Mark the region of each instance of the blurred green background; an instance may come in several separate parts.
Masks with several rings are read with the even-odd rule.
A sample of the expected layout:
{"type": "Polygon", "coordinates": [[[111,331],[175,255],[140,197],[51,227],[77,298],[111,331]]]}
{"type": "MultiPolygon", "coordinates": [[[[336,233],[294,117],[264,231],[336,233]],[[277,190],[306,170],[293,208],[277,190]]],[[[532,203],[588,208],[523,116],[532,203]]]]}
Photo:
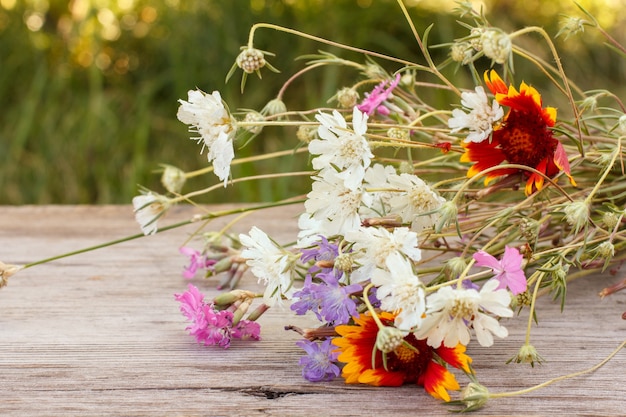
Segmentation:
{"type": "MultiPolygon", "coordinates": [[[[0,204],[129,203],[140,184],[160,192],[158,169],[160,163],[171,164],[190,171],[207,166],[206,157],[199,154],[200,146],[188,139],[187,127],[176,119],[177,99],[186,99],[188,89],[219,90],[231,109],[244,108],[260,110],[277,92],[290,75],[304,66],[304,61],[293,61],[297,56],[332,49],[304,39],[267,30],[257,32],[255,47],[277,54],[269,61],[282,71],[278,75],[265,70],[262,80],[249,76],[244,96],[239,91],[240,72],[226,85],[224,80],[242,45],[246,44],[250,27],[257,22],[274,23],[347,44],[421,62],[419,51],[395,0],[0,0],[0,204]]],[[[601,46],[602,39],[590,27],[582,34],[565,42],[557,40],[568,74],[584,88],[611,88],[623,95],[626,69],[618,55],[601,46]]],[[[498,1],[483,1],[489,22],[508,31],[535,24],[556,35],[561,14],[583,16],[570,1],[517,0],[498,1]]],[[[338,88],[355,83],[359,73],[334,67],[310,75],[290,87],[284,98],[289,110],[324,105],[338,88]]],[[[431,45],[467,35],[451,13],[454,1],[406,1],[419,32],[434,22],[431,45]]],[[[270,200],[298,192],[296,181],[284,181],[240,185],[211,195],[202,202],[270,200]]],[[[624,40],[624,0],[580,0],[617,39],[624,40]]],[[[238,156],[295,147],[294,130],[267,129],[252,145],[236,152],[238,156]]],[[[271,169],[302,170],[307,159],[302,157],[237,169],[235,176],[271,169]]],[[[212,174],[194,180],[185,190],[218,183],[212,174]]],[[[448,50],[435,50],[438,61],[444,59],[448,50]]],[[[533,39],[525,40],[527,48],[533,48],[533,39]]],[[[362,59],[344,53],[343,57],[362,59]]]]}

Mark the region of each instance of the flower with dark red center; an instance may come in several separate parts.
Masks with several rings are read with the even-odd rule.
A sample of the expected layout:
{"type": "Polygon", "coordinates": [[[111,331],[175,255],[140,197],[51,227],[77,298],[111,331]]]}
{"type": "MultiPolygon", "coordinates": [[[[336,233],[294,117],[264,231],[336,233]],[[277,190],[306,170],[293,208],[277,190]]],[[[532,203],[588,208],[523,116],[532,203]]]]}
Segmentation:
{"type": "Polygon", "coordinates": [[[461,158],[461,162],[474,162],[466,176],[471,177],[485,170],[496,166],[504,162],[531,167],[543,174],[514,168],[495,169],[486,175],[485,184],[497,177],[523,172],[527,178],[525,189],[526,195],[542,189],[545,181],[544,175],[550,178],[562,171],[568,176],[572,185],[576,185],[570,174],[570,168],[567,156],[561,143],[555,138],[551,129],[556,123],[556,109],[552,107],[542,107],[542,98],[536,89],[522,82],[518,91],[512,86],[507,86],[493,69],[489,74],[485,72],[485,82],[499,104],[510,108],[502,123],[494,128],[491,139],[480,142],[461,143],[465,151],[461,158]]]}
{"type": "MultiPolygon", "coordinates": [[[[459,344],[452,349],[442,345],[436,349],[428,345],[426,340],[420,340],[410,333],[404,338],[404,342],[386,354],[386,361],[383,360],[383,353],[375,348],[379,328],[371,314],[365,313],[354,319],[355,324],[338,326],[334,329],[341,337],[334,338],[333,343],[341,350],[337,360],[346,364],[342,371],[342,375],[347,383],[362,383],[375,386],[398,386],[408,383],[421,384],[429,394],[436,398],[449,401],[450,397],[447,390],[458,390],[460,387],[453,374],[445,368],[445,363],[470,373],[471,358],[465,354],[465,346],[459,344]]],[[[392,313],[383,312],[378,315],[382,323],[387,326],[392,326],[395,317],[392,313]]]]}

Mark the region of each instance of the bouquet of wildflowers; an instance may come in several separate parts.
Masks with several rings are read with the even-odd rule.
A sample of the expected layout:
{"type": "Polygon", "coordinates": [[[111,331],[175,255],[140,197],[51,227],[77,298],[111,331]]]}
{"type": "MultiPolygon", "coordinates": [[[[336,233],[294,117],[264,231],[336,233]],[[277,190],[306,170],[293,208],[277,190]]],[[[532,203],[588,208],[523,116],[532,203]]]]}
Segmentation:
{"type": "MultiPolygon", "coordinates": [[[[526,342],[510,361],[537,364],[543,359],[529,341],[537,296],[548,293],[564,305],[568,281],[621,264],[625,256],[626,234],[624,224],[626,187],[621,140],[626,137],[626,109],[618,97],[606,90],[582,91],[566,75],[551,37],[541,28],[531,26],[509,34],[492,25],[466,2],[459,7],[468,34],[445,45],[451,51],[446,62],[433,62],[427,31],[419,36],[402,1],[398,1],[426,61],[425,65],[364,50],[266,23],[255,25],[229,76],[242,69],[242,92],[248,75],[275,68],[265,60],[273,54],[255,48],[254,33],[261,29],[270,29],[364,54],[363,64],[324,52],[308,57],[307,65],[287,82],[279,94],[260,111],[231,112],[217,92],[189,91],[177,114],[207,155],[210,166],[200,172],[212,171],[220,180],[204,189],[183,193],[185,182],[192,174],[165,165],[162,178],[167,194],[148,190],[133,199],[136,218],[145,235],[165,229],[158,222],[171,206],[223,187],[236,187],[238,182],[272,176],[232,178],[231,165],[303,152],[310,153],[311,170],[277,175],[310,177],[309,194],[282,201],[198,216],[190,221],[290,204],[302,204],[298,234],[288,246],[275,241],[258,226],[239,236],[223,231],[199,231],[195,242],[179,250],[190,259],[183,276],[221,276],[219,288],[227,290],[210,301],[193,285],[175,297],[190,324],[186,330],[200,343],[228,348],[232,338],[259,340],[261,329],[257,319],[270,308],[281,308],[295,315],[312,315],[320,321],[317,328],[286,327],[302,334],[302,376],[312,382],[342,377],[346,382],[385,386],[416,384],[436,398],[451,402],[450,392],[461,388],[450,367],[461,369],[470,381],[457,403],[472,411],[495,396],[478,382],[465,347],[472,341],[487,348],[509,334],[501,321],[527,308],[530,312],[526,342]],[[339,91],[330,100],[334,107],[311,109],[287,109],[281,99],[290,81],[329,64],[359,69],[363,78],[339,91]],[[264,126],[297,126],[297,135],[283,151],[238,160],[235,149],[260,135],[264,126]],[[515,60],[528,60],[536,71],[531,77],[546,77],[569,107],[558,112],[546,97],[514,71],[515,60]],[[519,38],[538,34],[555,65],[518,45],[519,38]],[[247,270],[266,288],[261,294],[236,287],[247,270]],[[451,64],[474,84],[462,87],[441,72],[451,64]],[[445,109],[431,104],[427,98],[433,90],[455,97],[445,109]],[[376,63],[384,60],[399,67],[391,74],[376,63]]],[[[616,53],[626,57],[626,50],[611,38],[582,7],[583,18],[569,18],[559,36],[572,36],[588,25],[603,33],[616,53]]],[[[22,267],[2,264],[4,282],[22,267]]],[[[626,281],[602,291],[604,297],[626,286],[626,281]]]]}

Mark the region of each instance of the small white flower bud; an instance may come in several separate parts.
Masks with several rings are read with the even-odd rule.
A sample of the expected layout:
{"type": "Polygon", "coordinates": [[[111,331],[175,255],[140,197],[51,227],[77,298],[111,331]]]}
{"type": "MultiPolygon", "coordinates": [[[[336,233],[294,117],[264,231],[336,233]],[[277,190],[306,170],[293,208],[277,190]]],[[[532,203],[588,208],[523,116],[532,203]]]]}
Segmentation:
{"type": "Polygon", "coordinates": [[[473,48],[469,42],[462,42],[458,43],[454,43],[450,50],[450,56],[453,61],[460,63],[464,65],[470,62],[472,58],[472,52],[473,48]]]}
{"type": "Polygon", "coordinates": [[[486,57],[491,58],[495,63],[504,64],[510,57],[512,50],[512,44],[508,35],[500,31],[491,29],[484,32],[481,38],[483,51],[486,57]]]}
{"type": "Polygon", "coordinates": [[[378,330],[376,341],[376,348],[384,353],[388,353],[393,351],[403,343],[406,333],[394,327],[384,326],[378,330]]]}
{"type": "Polygon", "coordinates": [[[335,258],[334,262],[334,266],[336,270],[347,272],[351,272],[354,267],[354,263],[353,256],[347,253],[343,253],[335,258]]]}
{"type": "Polygon", "coordinates": [[[280,98],[275,98],[267,103],[262,110],[260,114],[272,116],[284,113],[288,110],[284,102],[280,98]]]}
{"type": "Polygon", "coordinates": [[[23,269],[23,266],[14,265],[10,264],[6,264],[0,261],[0,288],[6,286],[8,282],[8,278],[9,278],[16,273],[23,269]]]}
{"type": "MultiPolygon", "coordinates": [[[[245,116],[243,121],[246,123],[253,123],[262,122],[266,119],[261,113],[254,111],[249,111],[245,116]]],[[[244,125],[243,128],[247,131],[253,134],[258,134],[262,131],[263,125],[244,125]]]]}
{"type": "Polygon", "coordinates": [[[603,224],[605,225],[607,229],[612,230],[614,229],[617,224],[619,220],[619,216],[615,213],[611,211],[608,211],[603,213],[602,220],[603,224]]]}
{"type": "Polygon", "coordinates": [[[518,351],[517,355],[507,361],[507,363],[513,362],[518,363],[529,363],[533,368],[535,363],[541,364],[544,360],[534,347],[530,344],[524,344],[518,351]]]}
{"type": "Polygon", "coordinates": [[[245,48],[241,52],[236,59],[237,66],[247,73],[252,73],[259,70],[266,65],[266,63],[263,52],[257,49],[253,48],[245,48]]]}
{"type": "Polygon", "coordinates": [[[308,143],[317,138],[317,133],[318,127],[309,125],[302,125],[297,128],[296,136],[300,141],[304,143],[308,143]]]}
{"type": "Polygon", "coordinates": [[[613,244],[609,241],[605,241],[598,245],[595,250],[597,255],[598,256],[603,259],[608,260],[612,259],[615,253],[615,249],[613,244]]]}
{"type": "Polygon", "coordinates": [[[568,223],[574,228],[574,233],[578,233],[588,222],[589,218],[589,208],[588,204],[583,201],[575,201],[570,203],[564,208],[565,218],[568,223]]]}
{"type": "Polygon", "coordinates": [[[410,139],[409,135],[409,131],[406,129],[402,129],[394,127],[387,130],[387,136],[392,139],[408,140],[410,139]]]}
{"type": "Polygon", "coordinates": [[[478,52],[482,51],[483,48],[482,43],[482,36],[485,31],[485,29],[481,28],[473,28],[470,33],[470,40],[469,38],[470,45],[474,50],[478,52]]]}
{"type": "Polygon", "coordinates": [[[354,89],[349,87],[345,87],[337,92],[336,97],[338,103],[341,108],[352,108],[358,103],[359,96],[358,92],[354,89]]]}
{"type": "Polygon", "coordinates": [[[165,165],[163,173],[161,177],[161,183],[168,192],[179,195],[186,181],[185,172],[178,168],[170,165],[165,165]]]}

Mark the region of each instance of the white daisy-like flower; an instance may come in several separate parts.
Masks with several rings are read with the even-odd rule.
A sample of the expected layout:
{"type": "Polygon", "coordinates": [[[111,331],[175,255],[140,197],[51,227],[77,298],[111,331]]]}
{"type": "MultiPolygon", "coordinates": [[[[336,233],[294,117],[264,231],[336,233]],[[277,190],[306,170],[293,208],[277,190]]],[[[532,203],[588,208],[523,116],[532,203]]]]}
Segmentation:
{"type": "Polygon", "coordinates": [[[211,94],[207,94],[199,90],[189,90],[188,95],[188,101],[179,100],[180,104],[177,115],[180,121],[190,126],[190,131],[199,133],[200,137],[191,138],[203,143],[203,147],[208,149],[207,157],[209,162],[213,162],[214,172],[226,186],[230,173],[230,167],[234,154],[232,139],[236,131],[235,121],[224,105],[219,92],[215,91],[211,94]]]}
{"type": "Polygon", "coordinates": [[[431,227],[438,221],[438,215],[435,211],[439,209],[446,200],[434,191],[420,178],[412,174],[403,173],[399,175],[391,175],[389,178],[389,183],[391,187],[399,191],[394,193],[389,202],[390,206],[390,214],[397,214],[401,217],[403,222],[411,223],[411,228],[418,232],[431,227]]]}
{"type": "Polygon", "coordinates": [[[277,245],[271,240],[265,232],[254,226],[250,231],[248,235],[244,234],[239,235],[240,242],[244,246],[240,256],[246,260],[246,264],[251,268],[251,272],[258,278],[259,283],[263,283],[266,287],[264,294],[264,301],[268,306],[282,305],[282,298],[291,299],[293,291],[292,284],[292,273],[294,266],[295,256],[277,245]]]}
{"type": "Polygon", "coordinates": [[[377,288],[376,296],[381,302],[380,306],[382,310],[394,313],[398,312],[394,321],[395,327],[408,331],[420,325],[426,308],[424,287],[414,272],[410,261],[399,253],[395,252],[389,255],[386,260],[387,271],[379,269],[373,272],[371,281],[377,288]]]}
{"type": "Polygon", "coordinates": [[[390,189],[388,178],[392,175],[396,175],[396,171],[394,167],[390,165],[375,164],[366,170],[363,185],[364,190],[374,190],[367,193],[371,195],[371,206],[362,206],[360,213],[362,217],[380,217],[385,216],[389,212],[390,206],[389,202],[394,193],[390,189]]]}
{"type": "Polygon", "coordinates": [[[354,243],[353,248],[353,258],[360,266],[351,273],[350,278],[352,282],[359,282],[370,279],[375,270],[380,269],[386,269],[388,257],[392,254],[399,253],[414,261],[419,261],[421,258],[421,251],[418,247],[418,243],[417,234],[404,227],[394,229],[392,233],[381,227],[359,227],[361,228],[345,233],[345,240],[354,243]]]}
{"type": "Polygon", "coordinates": [[[440,346],[442,342],[447,347],[453,347],[460,343],[466,346],[470,340],[470,326],[474,329],[478,341],[481,346],[490,347],[493,343],[493,334],[502,338],[508,336],[508,330],[495,318],[487,313],[502,317],[513,317],[513,312],[510,307],[511,295],[506,289],[497,289],[499,282],[495,280],[487,281],[479,292],[474,289],[466,289],[447,286],[441,288],[435,293],[426,298],[426,312],[427,316],[414,334],[419,339],[427,338],[427,344],[435,348],[440,346]]]}
{"type": "Polygon", "coordinates": [[[146,192],[148,193],[136,196],[131,200],[134,208],[135,219],[139,224],[144,235],[149,235],[157,233],[158,227],[157,222],[160,217],[164,215],[171,205],[170,200],[166,197],[153,192],[146,192]]]}
{"type": "Polygon", "coordinates": [[[478,143],[487,139],[493,131],[494,124],[504,117],[504,111],[495,99],[490,106],[488,98],[482,86],[475,87],[475,92],[463,92],[461,98],[461,104],[468,113],[460,109],[453,109],[452,116],[448,121],[448,126],[452,129],[450,133],[455,133],[467,128],[470,132],[464,140],[464,142],[473,142],[478,143]]]}
{"type": "Polygon", "coordinates": [[[349,231],[357,229],[360,225],[359,209],[363,203],[368,205],[371,197],[360,189],[349,189],[333,168],[328,168],[320,172],[317,176],[313,177],[312,191],[307,196],[305,207],[307,213],[319,222],[320,233],[326,236],[342,235],[349,231]]]}
{"type": "Polygon", "coordinates": [[[337,167],[340,172],[339,177],[343,179],[347,188],[354,190],[360,187],[365,175],[365,169],[370,165],[373,155],[365,137],[368,115],[362,112],[355,107],[353,111],[352,129],[348,128],[346,121],[340,113],[335,110],[332,115],[320,113],[315,117],[320,123],[318,130],[319,139],[312,140],[309,144],[309,152],[314,155],[319,155],[312,160],[313,168],[317,170],[325,169],[331,166],[337,167]]]}

